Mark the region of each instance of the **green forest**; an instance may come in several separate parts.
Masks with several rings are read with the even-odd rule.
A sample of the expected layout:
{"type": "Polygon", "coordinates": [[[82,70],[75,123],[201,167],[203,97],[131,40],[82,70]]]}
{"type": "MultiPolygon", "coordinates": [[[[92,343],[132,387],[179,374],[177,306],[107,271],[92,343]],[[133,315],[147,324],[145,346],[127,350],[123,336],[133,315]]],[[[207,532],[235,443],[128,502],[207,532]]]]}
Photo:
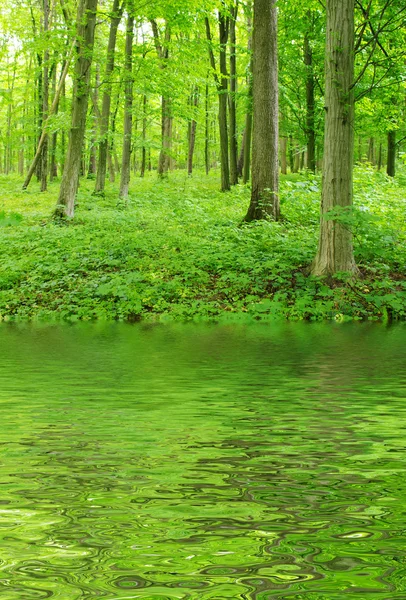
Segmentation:
{"type": "Polygon", "coordinates": [[[3,0],[0,21],[0,321],[181,320],[237,321],[244,320],[405,320],[406,305],[406,4],[401,0],[3,0]]]}

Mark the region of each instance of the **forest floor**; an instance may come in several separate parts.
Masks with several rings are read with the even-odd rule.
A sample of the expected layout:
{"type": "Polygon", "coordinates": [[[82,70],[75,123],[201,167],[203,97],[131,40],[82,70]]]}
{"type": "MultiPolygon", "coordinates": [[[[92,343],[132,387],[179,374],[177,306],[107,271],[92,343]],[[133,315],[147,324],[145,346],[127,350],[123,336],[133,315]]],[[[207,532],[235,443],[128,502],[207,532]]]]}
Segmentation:
{"type": "Polygon", "coordinates": [[[406,319],[406,173],[392,180],[363,166],[355,169],[355,208],[352,214],[339,216],[354,230],[355,252],[361,275],[356,281],[343,274],[330,282],[307,275],[316,250],[319,216],[320,178],[308,175],[286,176],[281,183],[282,222],[241,223],[249,203],[249,188],[240,185],[227,195],[219,192],[218,173],[188,177],[182,172],[172,173],[168,181],[159,182],[155,173],[143,179],[133,178],[130,204],[126,207],[117,199],[117,185],[108,185],[105,197],[92,197],[93,181],[81,182],[75,219],[68,223],[54,222],[51,218],[59,187],[58,183],[51,184],[48,192],[40,193],[35,182],[23,193],[20,179],[0,177],[0,320],[75,320],[113,319],[134,321],[143,318],[154,320],[274,320],[366,319],[377,320],[406,319]]]}

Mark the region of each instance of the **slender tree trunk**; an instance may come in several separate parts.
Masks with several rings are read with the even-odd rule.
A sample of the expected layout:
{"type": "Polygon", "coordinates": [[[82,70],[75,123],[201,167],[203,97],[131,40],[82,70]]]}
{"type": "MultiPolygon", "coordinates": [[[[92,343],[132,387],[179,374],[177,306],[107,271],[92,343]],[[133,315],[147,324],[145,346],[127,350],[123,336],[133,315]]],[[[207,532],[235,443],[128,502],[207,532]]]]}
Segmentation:
{"type": "Polygon", "coordinates": [[[205,163],[206,175],[208,175],[210,170],[210,150],[209,146],[210,140],[210,128],[209,105],[209,86],[208,81],[206,81],[205,92],[205,163]]]}
{"type": "Polygon", "coordinates": [[[370,137],[369,141],[368,154],[368,162],[373,165],[375,164],[375,142],[373,137],[370,137]]]}
{"type": "Polygon", "coordinates": [[[281,173],[284,175],[288,174],[287,173],[287,139],[286,137],[282,137],[280,141],[281,147],[281,173]]]}
{"type": "Polygon", "coordinates": [[[231,185],[238,185],[238,154],[237,131],[237,107],[236,103],[237,85],[237,62],[236,27],[236,23],[238,11],[238,0],[235,0],[235,5],[230,8],[231,17],[229,22],[230,40],[230,83],[229,106],[230,136],[230,181],[231,185]]]}
{"type": "Polygon", "coordinates": [[[326,60],[325,64],[326,74],[325,103],[325,142],[324,149],[321,218],[320,234],[318,251],[313,264],[312,273],[317,276],[331,276],[338,272],[357,272],[353,252],[352,232],[349,227],[331,218],[327,218],[331,211],[347,212],[351,210],[353,197],[354,108],[354,95],[353,91],[354,71],[354,8],[355,0],[326,0],[327,22],[326,60]]]}
{"type": "MultiPolygon", "coordinates": [[[[43,92],[42,96],[43,104],[42,115],[43,121],[46,121],[48,117],[49,105],[49,51],[47,46],[44,53],[43,66],[43,92]]],[[[42,155],[41,159],[42,163],[41,168],[41,191],[47,191],[48,163],[48,158],[49,138],[47,132],[45,132],[45,137],[42,150],[42,155]]],[[[46,37],[49,29],[49,18],[50,8],[48,0],[43,0],[43,32],[46,37]]]]}
{"type": "Polygon", "coordinates": [[[246,139],[246,129],[244,128],[242,136],[241,141],[237,166],[238,174],[239,179],[243,176],[244,162],[245,149],[246,139]]]}
{"type": "Polygon", "coordinates": [[[382,143],[379,144],[378,159],[377,166],[377,170],[380,171],[382,167],[382,153],[383,155],[382,148],[382,143]]]}
{"type": "Polygon", "coordinates": [[[112,74],[114,70],[117,32],[121,19],[124,5],[120,5],[120,0],[113,0],[113,3],[107,53],[107,58],[103,84],[104,88],[102,101],[102,105],[100,129],[100,139],[95,189],[95,193],[104,194],[107,165],[109,139],[108,141],[111,100],[112,82],[112,74]]]}
{"type": "Polygon", "coordinates": [[[396,171],[396,131],[389,131],[388,134],[388,139],[387,162],[387,174],[391,177],[395,177],[396,171]]]}
{"type": "MultiPolygon", "coordinates": [[[[304,62],[306,66],[306,133],[307,155],[307,161],[306,168],[310,171],[314,173],[316,170],[315,145],[316,141],[315,118],[315,82],[313,64],[313,54],[309,38],[309,32],[306,32],[304,40],[304,62]]],[[[309,26],[311,26],[312,20],[312,14],[310,10],[308,13],[309,26]]]]}
{"type": "MultiPolygon", "coordinates": [[[[173,126],[172,109],[172,100],[164,93],[161,99],[161,149],[158,164],[158,174],[161,178],[167,176],[170,164],[172,141],[172,130],[173,126]]],[[[167,70],[169,55],[169,47],[171,39],[171,29],[167,22],[165,28],[164,41],[161,43],[158,26],[155,20],[150,20],[153,32],[155,45],[158,56],[160,60],[160,66],[163,71],[167,70]]]]}
{"type": "Polygon", "coordinates": [[[142,136],[143,144],[142,148],[141,169],[140,176],[143,177],[145,176],[146,165],[147,153],[146,144],[147,122],[147,97],[144,93],[143,100],[143,113],[142,132],[142,136]]]}
{"type": "MultiPolygon", "coordinates": [[[[188,175],[191,176],[193,171],[193,161],[195,145],[196,137],[197,122],[195,118],[191,118],[193,119],[189,123],[188,134],[188,175]]],[[[194,86],[190,99],[190,103],[193,109],[197,109],[199,102],[199,90],[197,86],[194,86]]]]}
{"type": "Polygon", "coordinates": [[[251,158],[252,133],[253,119],[253,80],[252,41],[252,4],[250,1],[248,8],[247,26],[248,36],[248,51],[251,55],[251,57],[247,72],[247,85],[248,89],[247,102],[247,106],[245,124],[244,157],[243,178],[243,183],[247,184],[250,178],[251,158]]]}
{"type": "Polygon", "coordinates": [[[120,197],[127,202],[129,193],[129,189],[131,168],[132,127],[133,84],[132,63],[132,57],[134,33],[134,15],[132,3],[128,4],[128,13],[126,33],[125,60],[125,92],[124,125],[124,131],[122,157],[122,162],[120,186],[120,197]]]}
{"type": "Polygon", "coordinates": [[[221,155],[221,167],[222,191],[228,191],[230,187],[229,149],[228,132],[228,88],[227,65],[227,46],[229,31],[229,21],[224,14],[219,13],[220,56],[220,85],[219,108],[219,124],[221,155]]]}
{"type": "Polygon", "coordinates": [[[89,163],[87,178],[90,179],[94,179],[97,171],[97,144],[96,142],[98,125],[100,124],[100,112],[98,108],[100,77],[100,68],[98,64],[95,67],[95,82],[92,103],[93,104],[91,113],[92,117],[92,123],[90,144],[89,163]]]}
{"type": "MultiPolygon", "coordinates": [[[[58,106],[59,100],[62,94],[64,105],[66,101],[65,92],[65,81],[70,61],[74,48],[78,44],[75,39],[67,58],[62,72],[60,78],[59,84],[47,119],[43,125],[43,129],[41,134],[33,161],[30,167],[23,185],[23,189],[27,188],[42,156],[42,152],[43,144],[46,138],[48,121],[50,116],[55,113],[58,106]]],[[[64,130],[62,134],[63,155],[64,157],[64,147],[65,135],[64,137],[64,130]]]]}
{"type": "Polygon", "coordinates": [[[220,12],[219,17],[220,53],[220,77],[217,75],[216,64],[212,47],[212,39],[209,20],[206,16],[205,22],[206,24],[206,33],[209,44],[209,55],[214,78],[217,88],[219,103],[219,112],[218,116],[219,128],[221,164],[221,191],[227,191],[231,189],[230,182],[229,153],[227,107],[228,103],[227,55],[228,27],[228,20],[225,15],[220,12]]]}
{"type": "Polygon", "coordinates": [[[277,0],[254,0],[253,55],[253,146],[252,169],[252,187],[251,202],[245,220],[250,221],[260,219],[270,219],[278,220],[280,215],[279,200],[278,128],[278,58],[277,35],[277,0]]]}
{"type": "Polygon", "coordinates": [[[90,74],[94,42],[97,6],[97,0],[80,0],[78,7],[77,20],[77,57],[75,67],[74,91],[72,103],[72,119],[67,152],[62,179],[55,215],[61,217],[73,217],[75,200],[78,187],[81,159],[84,139],[89,92],[90,74]]]}
{"type": "MultiPolygon", "coordinates": [[[[51,159],[50,164],[50,169],[49,173],[50,177],[50,181],[53,181],[57,176],[57,164],[56,160],[57,138],[57,131],[54,131],[52,135],[51,141],[50,158],[51,159]]],[[[56,56],[52,76],[52,95],[54,99],[56,94],[56,89],[57,71],[56,56]]],[[[59,113],[58,112],[58,106],[55,110],[55,114],[59,113]]]]}

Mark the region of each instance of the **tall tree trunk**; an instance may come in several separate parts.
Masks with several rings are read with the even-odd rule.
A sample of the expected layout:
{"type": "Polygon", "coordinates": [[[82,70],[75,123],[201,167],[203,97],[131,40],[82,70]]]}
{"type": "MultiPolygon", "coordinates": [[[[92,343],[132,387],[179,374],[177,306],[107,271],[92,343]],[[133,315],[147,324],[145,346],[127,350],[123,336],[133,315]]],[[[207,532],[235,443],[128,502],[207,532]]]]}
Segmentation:
{"type": "MultiPolygon", "coordinates": [[[[42,97],[43,103],[42,116],[44,122],[48,118],[49,104],[49,51],[47,47],[44,52],[43,67],[43,92],[42,97]]],[[[48,164],[48,158],[49,138],[47,132],[45,132],[45,137],[42,150],[41,164],[41,191],[47,191],[48,164]]],[[[49,29],[49,18],[50,8],[48,0],[43,0],[43,32],[44,36],[47,36],[49,29]]]]}
{"type": "Polygon", "coordinates": [[[246,138],[246,129],[244,128],[241,140],[241,143],[239,151],[238,163],[237,164],[238,176],[240,179],[243,175],[244,161],[245,150],[246,138]]]}
{"type": "MultiPolygon", "coordinates": [[[[75,39],[65,62],[56,93],[51,106],[47,120],[43,124],[43,129],[38,144],[33,161],[30,167],[23,185],[23,189],[27,188],[42,156],[42,152],[43,144],[46,138],[49,117],[56,112],[60,98],[62,94],[65,109],[66,98],[65,93],[65,81],[71,57],[74,49],[77,44],[76,38],[75,39]]],[[[64,145],[65,137],[62,131],[63,157],[64,155],[64,145]]]]}
{"type": "MultiPolygon", "coordinates": [[[[159,177],[165,177],[170,167],[170,163],[172,142],[172,130],[173,126],[172,107],[172,102],[165,92],[161,99],[161,149],[158,164],[158,173],[159,177]]],[[[158,56],[160,60],[160,66],[163,71],[167,69],[169,56],[169,46],[171,39],[171,30],[168,23],[165,24],[164,42],[162,44],[161,41],[158,26],[155,20],[150,20],[153,32],[155,45],[158,56]]]]}
{"type": "MultiPolygon", "coordinates": [[[[50,168],[49,173],[51,182],[57,177],[57,164],[56,160],[57,138],[57,131],[54,131],[52,135],[51,141],[50,156],[50,168]]],[[[54,99],[56,95],[56,90],[57,70],[56,55],[55,60],[53,68],[52,79],[52,95],[54,99]]],[[[58,112],[58,106],[55,110],[55,114],[59,113],[58,112]]]]}
{"type": "Polygon", "coordinates": [[[75,200],[78,187],[81,160],[85,131],[89,92],[90,74],[94,42],[97,6],[97,0],[80,0],[78,7],[77,20],[77,55],[75,67],[74,92],[72,103],[72,119],[67,152],[58,200],[54,216],[65,217],[73,217],[75,200]]]}
{"type": "Polygon", "coordinates": [[[236,103],[237,83],[237,64],[236,27],[236,23],[238,11],[238,0],[235,0],[235,5],[230,8],[231,17],[229,22],[230,38],[230,83],[229,106],[230,136],[230,181],[231,185],[238,185],[238,154],[237,131],[237,107],[236,103]]]}
{"type": "Polygon", "coordinates": [[[98,106],[100,79],[100,68],[98,64],[95,67],[95,78],[94,91],[92,101],[92,112],[91,110],[92,122],[89,158],[89,163],[87,177],[89,179],[94,179],[97,171],[97,144],[96,142],[98,125],[100,124],[100,112],[98,106]]]}
{"type": "MultiPolygon", "coordinates": [[[[309,32],[306,32],[304,39],[304,62],[306,66],[306,133],[307,155],[307,161],[306,168],[315,174],[316,169],[315,146],[316,139],[315,120],[315,82],[313,64],[313,54],[309,37],[309,32]]],[[[309,27],[311,27],[312,19],[312,14],[310,10],[308,13],[309,27]]]]}
{"type": "Polygon", "coordinates": [[[354,73],[354,8],[355,0],[326,0],[327,20],[326,60],[325,64],[326,76],[325,99],[325,143],[324,147],[321,219],[319,245],[312,269],[312,274],[316,276],[331,276],[338,272],[357,272],[353,252],[352,232],[346,225],[327,216],[333,211],[347,212],[351,210],[353,198],[354,109],[354,95],[353,91],[354,73]]]}
{"type": "Polygon", "coordinates": [[[125,97],[124,120],[124,131],[122,155],[122,162],[120,186],[120,197],[127,202],[128,198],[129,190],[131,167],[132,128],[133,83],[132,64],[132,57],[134,33],[134,18],[133,3],[129,1],[128,8],[128,12],[126,32],[125,61],[125,97]]]}
{"type": "Polygon", "coordinates": [[[210,170],[210,146],[209,148],[210,140],[210,128],[209,105],[209,86],[208,81],[206,81],[205,92],[205,163],[206,175],[208,175],[210,170]]]}
{"type": "Polygon", "coordinates": [[[288,171],[288,159],[287,155],[288,151],[288,141],[286,137],[282,137],[281,140],[281,169],[282,175],[286,175],[288,171]]]}
{"type": "Polygon", "coordinates": [[[209,56],[214,79],[216,84],[219,102],[219,112],[218,116],[219,128],[221,164],[221,191],[227,191],[231,189],[230,182],[229,153],[227,107],[228,103],[227,99],[228,93],[227,64],[227,58],[228,24],[228,20],[224,14],[220,12],[219,17],[220,55],[220,78],[216,70],[216,63],[212,46],[212,39],[209,20],[206,16],[205,22],[206,26],[206,34],[209,45],[209,56]]]}
{"type": "MultiPolygon", "coordinates": [[[[193,169],[193,161],[195,145],[196,137],[197,122],[195,118],[191,118],[193,119],[189,122],[188,133],[188,175],[192,175],[193,169]]],[[[197,86],[194,86],[190,99],[190,103],[192,110],[197,108],[199,103],[199,90],[197,86]]]]}
{"type": "Polygon", "coordinates": [[[387,175],[391,177],[395,177],[396,171],[396,131],[389,131],[388,134],[388,139],[387,162],[387,175]]]}
{"type": "Polygon", "coordinates": [[[382,146],[382,142],[380,142],[379,147],[378,155],[377,170],[380,171],[382,167],[382,154],[383,154],[382,150],[383,150],[382,146]]]}
{"type": "Polygon", "coordinates": [[[252,187],[251,202],[245,220],[250,221],[260,219],[270,219],[278,220],[280,215],[279,200],[278,130],[278,58],[277,35],[277,0],[254,0],[253,55],[253,146],[252,169],[252,187]]]}
{"type": "Polygon", "coordinates": [[[122,17],[124,5],[120,5],[120,0],[113,0],[111,19],[107,52],[107,58],[103,84],[104,88],[103,95],[100,128],[100,139],[95,189],[95,193],[103,194],[105,186],[107,164],[109,125],[111,101],[112,81],[112,74],[114,70],[116,41],[118,28],[122,17]]]}
{"type": "Polygon", "coordinates": [[[373,165],[375,164],[375,142],[373,137],[371,137],[369,138],[368,157],[368,162],[373,165]]]}
{"type": "Polygon", "coordinates": [[[142,107],[143,105],[143,110],[142,133],[142,137],[143,143],[142,150],[141,165],[141,169],[140,176],[143,177],[145,176],[146,165],[147,153],[146,144],[147,122],[147,97],[144,93],[142,107]]]}
{"type": "Polygon", "coordinates": [[[243,170],[243,183],[247,184],[250,178],[251,156],[252,135],[253,115],[253,75],[252,68],[253,70],[252,51],[252,3],[250,2],[248,9],[247,23],[248,39],[248,50],[251,55],[251,57],[247,72],[247,84],[248,88],[247,103],[247,107],[245,123],[244,157],[243,159],[244,163],[243,170]]]}

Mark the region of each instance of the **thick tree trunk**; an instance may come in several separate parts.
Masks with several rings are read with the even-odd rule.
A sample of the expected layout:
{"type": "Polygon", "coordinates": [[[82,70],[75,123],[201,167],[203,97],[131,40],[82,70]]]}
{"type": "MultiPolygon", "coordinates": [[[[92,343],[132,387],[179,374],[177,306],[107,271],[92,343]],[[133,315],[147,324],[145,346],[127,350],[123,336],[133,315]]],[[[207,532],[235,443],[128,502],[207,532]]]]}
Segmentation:
{"type": "MultiPolygon", "coordinates": [[[[306,33],[304,40],[304,62],[306,66],[306,133],[307,155],[307,161],[306,168],[310,171],[314,173],[316,169],[315,148],[316,133],[315,128],[315,82],[313,66],[313,55],[308,33],[306,33]]],[[[310,27],[312,16],[310,10],[308,16],[310,27]]]]}
{"type": "Polygon", "coordinates": [[[280,215],[279,200],[278,128],[278,58],[277,35],[277,0],[254,0],[253,53],[253,145],[252,168],[252,189],[251,202],[245,220],[250,221],[258,219],[270,219],[278,220],[280,215]]]}
{"type": "Polygon", "coordinates": [[[54,216],[65,217],[73,217],[75,200],[78,186],[83,144],[84,139],[89,92],[90,70],[92,59],[97,6],[97,0],[80,0],[77,15],[77,56],[75,68],[74,93],[72,103],[72,119],[67,152],[58,200],[54,216]]]}
{"type": "Polygon", "coordinates": [[[231,185],[238,185],[238,154],[237,131],[237,107],[236,103],[237,83],[237,62],[236,29],[236,22],[238,11],[238,0],[236,0],[235,5],[230,8],[231,15],[229,28],[230,30],[230,83],[229,106],[230,136],[230,181],[231,185]]]}
{"type": "Polygon", "coordinates": [[[95,193],[103,194],[105,186],[106,172],[107,166],[109,123],[110,116],[111,98],[112,83],[111,78],[114,69],[115,59],[115,52],[117,32],[121,19],[123,11],[123,4],[120,8],[120,0],[114,0],[113,3],[110,28],[107,52],[107,58],[103,84],[104,88],[102,102],[102,106],[100,128],[100,139],[95,189],[95,193]]]}
{"type": "Polygon", "coordinates": [[[388,139],[387,162],[387,175],[391,177],[395,177],[396,171],[396,131],[389,131],[388,134],[388,139]]]}
{"type": "Polygon", "coordinates": [[[134,33],[134,15],[132,3],[129,3],[128,10],[126,33],[125,60],[125,97],[124,120],[124,131],[122,155],[122,163],[120,185],[120,197],[127,202],[129,193],[131,166],[132,126],[133,85],[132,62],[132,57],[134,33]]]}
{"type": "Polygon", "coordinates": [[[348,226],[328,217],[331,211],[347,212],[351,210],[353,198],[354,109],[354,96],[353,92],[354,70],[354,0],[327,0],[327,39],[326,43],[325,136],[321,211],[322,213],[318,251],[312,267],[312,274],[316,276],[331,276],[338,272],[356,272],[353,250],[352,233],[348,226]]]}

